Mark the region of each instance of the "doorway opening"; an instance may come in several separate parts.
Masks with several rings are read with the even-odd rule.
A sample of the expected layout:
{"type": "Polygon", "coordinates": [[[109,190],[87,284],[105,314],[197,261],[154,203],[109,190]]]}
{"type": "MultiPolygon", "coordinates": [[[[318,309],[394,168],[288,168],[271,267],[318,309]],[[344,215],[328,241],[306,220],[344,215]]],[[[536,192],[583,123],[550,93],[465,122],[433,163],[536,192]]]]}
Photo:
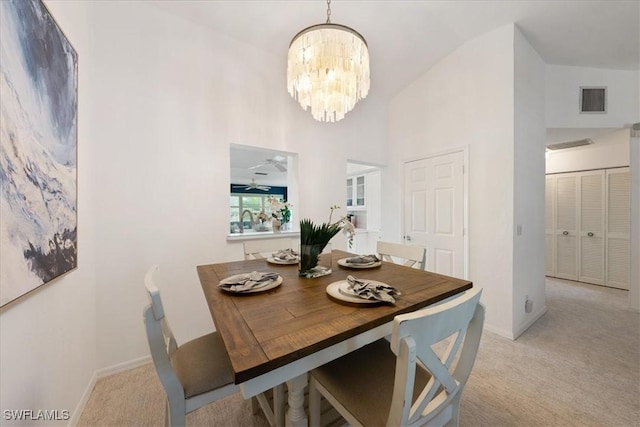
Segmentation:
{"type": "Polygon", "coordinates": [[[359,254],[372,254],[376,252],[377,242],[380,236],[381,224],[381,168],[377,165],[355,161],[347,161],[346,168],[346,192],[344,205],[348,216],[357,230],[350,251],[359,254]]]}

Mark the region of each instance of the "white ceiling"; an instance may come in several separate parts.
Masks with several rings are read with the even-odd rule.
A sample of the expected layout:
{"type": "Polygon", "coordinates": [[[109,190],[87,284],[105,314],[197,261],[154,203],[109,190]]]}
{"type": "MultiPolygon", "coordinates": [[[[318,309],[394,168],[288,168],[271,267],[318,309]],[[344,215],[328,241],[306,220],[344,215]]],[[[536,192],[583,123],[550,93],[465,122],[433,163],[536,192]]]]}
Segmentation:
{"type": "MultiPolygon", "coordinates": [[[[372,92],[387,98],[396,94],[428,69],[463,43],[489,31],[514,22],[546,62],[551,64],[631,70],[640,68],[640,0],[619,1],[541,0],[532,1],[516,0],[483,1],[479,0],[408,1],[332,0],[332,22],[350,26],[362,34],[367,39],[371,60],[372,92]]],[[[166,0],[155,2],[157,7],[269,52],[285,61],[291,38],[302,28],[326,21],[326,2],[322,0],[256,1],[216,1],[166,0]]]]}
{"type": "Polygon", "coordinates": [[[231,145],[230,152],[230,163],[231,167],[230,171],[231,181],[232,184],[247,184],[254,180],[258,184],[270,186],[287,186],[287,171],[283,172],[267,162],[268,159],[273,159],[277,154],[286,158],[295,154],[266,149],[239,145],[231,145]]]}
{"type": "MultiPolygon", "coordinates": [[[[640,69],[640,1],[522,0],[480,0],[408,1],[332,0],[332,22],[350,26],[362,34],[368,42],[371,60],[372,94],[383,99],[392,97],[423,73],[462,44],[482,34],[510,23],[515,23],[547,64],[629,70],[640,69]]],[[[285,61],[291,37],[305,27],[326,21],[326,1],[291,0],[269,1],[158,0],[148,4],[269,52],[285,61]]],[[[256,164],[278,153],[246,152],[239,156],[232,151],[232,180],[239,181],[240,171],[247,166],[236,162],[256,164]]],[[[273,185],[287,176],[268,166],[257,171],[268,172],[269,176],[256,176],[256,182],[273,185]]],[[[243,180],[248,182],[248,175],[243,173],[243,180]]]]}

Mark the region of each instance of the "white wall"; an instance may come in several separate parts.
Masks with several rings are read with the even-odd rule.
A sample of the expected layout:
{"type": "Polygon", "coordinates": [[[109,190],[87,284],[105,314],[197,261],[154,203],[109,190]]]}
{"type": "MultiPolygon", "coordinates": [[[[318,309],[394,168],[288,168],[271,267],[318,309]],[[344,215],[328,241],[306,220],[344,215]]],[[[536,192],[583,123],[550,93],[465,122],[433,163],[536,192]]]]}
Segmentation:
{"type": "Polygon", "coordinates": [[[94,166],[94,147],[90,140],[91,96],[83,87],[93,84],[93,79],[83,60],[90,46],[87,38],[88,24],[82,19],[82,10],[68,10],[66,14],[58,14],[55,5],[48,5],[79,55],[79,94],[78,104],[81,120],[78,127],[78,268],[51,282],[19,300],[3,308],[0,317],[0,425],[66,425],[69,421],[47,422],[40,421],[26,422],[15,422],[4,419],[4,411],[25,409],[42,410],[74,411],[93,376],[96,368],[96,345],[98,338],[96,332],[96,276],[101,273],[96,269],[95,243],[94,198],[97,189],[90,173],[94,166]]]}
{"type": "Polygon", "coordinates": [[[545,65],[542,59],[517,28],[514,34],[515,91],[514,128],[514,219],[515,223],[513,269],[513,336],[517,337],[546,311],[544,241],[545,225],[544,221],[545,215],[545,160],[544,156],[545,140],[544,92],[545,82],[545,65]],[[525,303],[527,299],[533,303],[531,313],[525,313],[525,303]]]}
{"type": "Polygon", "coordinates": [[[469,235],[470,253],[469,278],[476,286],[484,288],[483,301],[487,306],[486,327],[505,336],[512,336],[514,205],[514,25],[508,25],[481,36],[463,45],[421,76],[392,100],[389,109],[389,167],[383,171],[383,216],[382,239],[396,241],[401,234],[401,204],[402,166],[404,160],[441,152],[457,147],[469,147],[469,206],[470,214],[469,235]]]}
{"type": "Polygon", "coordinates": [[[638,121],[640,106],[638,98],[638,71],[629,71],[550,65],[546,65],[546,87],[545,91],[546,99],[545,109],[546,119],[546,127],[551,128],[622,128],[638,121]],[[607,86],[607,114],[579,114],[579,95],[581,86],[607,86]]]}
{"type": "Polygon", "coordinates": [[[594,144],[580,147],[547,152],[546,157],[546,173],[555,173],[629,166],[629,144],[630,136],[629,129],[621,129],[593,138],[594,144]]]}
{"type": "Polygon", "coordinates": [[[79,53],[80,88],[79,125],[79,270],[2,313],[2,408],[74,409],[95,371],[102,372],[148,355],[141,314],[146,301],[141,283],[148,265],[160,264],[159,286],[179,342],[214,329],[195,270],[199,264],[243,258],[240,245],[224,240],[228,230],[229,143],[239,143],[299,153],[300,180],[297,215],[323,221],[328,217],[330,205],[343,203],[346,158],[384,164],[387,111],[373,92],[338,124],[317,123],[292,100],[285,89],[286,61],[170,15],[143,2],[48,1],[48,5],[79,53]]]}
{"type": "Polygon", "coordinates": [[[637,123],[640,116],[640,71],[605,70],[576,67],[563,67],[547,65],[547,125],[552,128],[570,128],[557,130],[566,130],[571,134],[577,127],[590,128],[607,128],[616,127],[616,130],[599,129],[591,136],[588,129],[579,130],[580,138],[589,135],[595,144],[587,146],[548,152],[546,162],[546,173],[555,173],[630,166],[631,176],[631,195],[632,201],[631,224],[632,231],[630,237],[631,275],[629,295],[630,307],[640,311],[640,280],[637,260],[640,237],[638,233],[638,202],[640,191],[637,138],[630,138],[630,124],[637,123]],[[578,114],[577,109],[578,101],[574,93],[580,85],[608,86],[608,114],[578,114]]]}

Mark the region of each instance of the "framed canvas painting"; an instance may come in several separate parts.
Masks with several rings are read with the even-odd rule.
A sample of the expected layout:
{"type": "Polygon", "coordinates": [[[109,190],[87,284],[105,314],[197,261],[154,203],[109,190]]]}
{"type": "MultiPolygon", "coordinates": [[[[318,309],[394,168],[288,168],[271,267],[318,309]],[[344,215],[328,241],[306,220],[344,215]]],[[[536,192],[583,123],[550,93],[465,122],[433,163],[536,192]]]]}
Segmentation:
{"type": "Polygon", "coordinates": [[[77,267],[77,54],[41,0],[1,0],[0,5],[0,153],[0,307],[7,304],[77,267]]]}

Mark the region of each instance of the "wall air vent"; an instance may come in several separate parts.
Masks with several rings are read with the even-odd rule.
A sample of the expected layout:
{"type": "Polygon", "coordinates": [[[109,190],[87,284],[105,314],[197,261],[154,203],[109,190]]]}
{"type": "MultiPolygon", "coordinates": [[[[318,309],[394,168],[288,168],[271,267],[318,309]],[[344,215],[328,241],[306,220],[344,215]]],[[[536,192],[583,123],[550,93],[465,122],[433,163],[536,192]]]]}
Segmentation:
{"type": "Polygon", "coordinates": [[[591,139],[587,138],[587,139],[578,140],[559,143],[551,144],[547,145],[547,149],[552,150],[556,150],[565,149],[589,145],[595,143],[591,139]]]}
{"type": "Polygon", "coordinates": [[[580,87],[580,113],[606,113],[606,87],[580,87]]]}

